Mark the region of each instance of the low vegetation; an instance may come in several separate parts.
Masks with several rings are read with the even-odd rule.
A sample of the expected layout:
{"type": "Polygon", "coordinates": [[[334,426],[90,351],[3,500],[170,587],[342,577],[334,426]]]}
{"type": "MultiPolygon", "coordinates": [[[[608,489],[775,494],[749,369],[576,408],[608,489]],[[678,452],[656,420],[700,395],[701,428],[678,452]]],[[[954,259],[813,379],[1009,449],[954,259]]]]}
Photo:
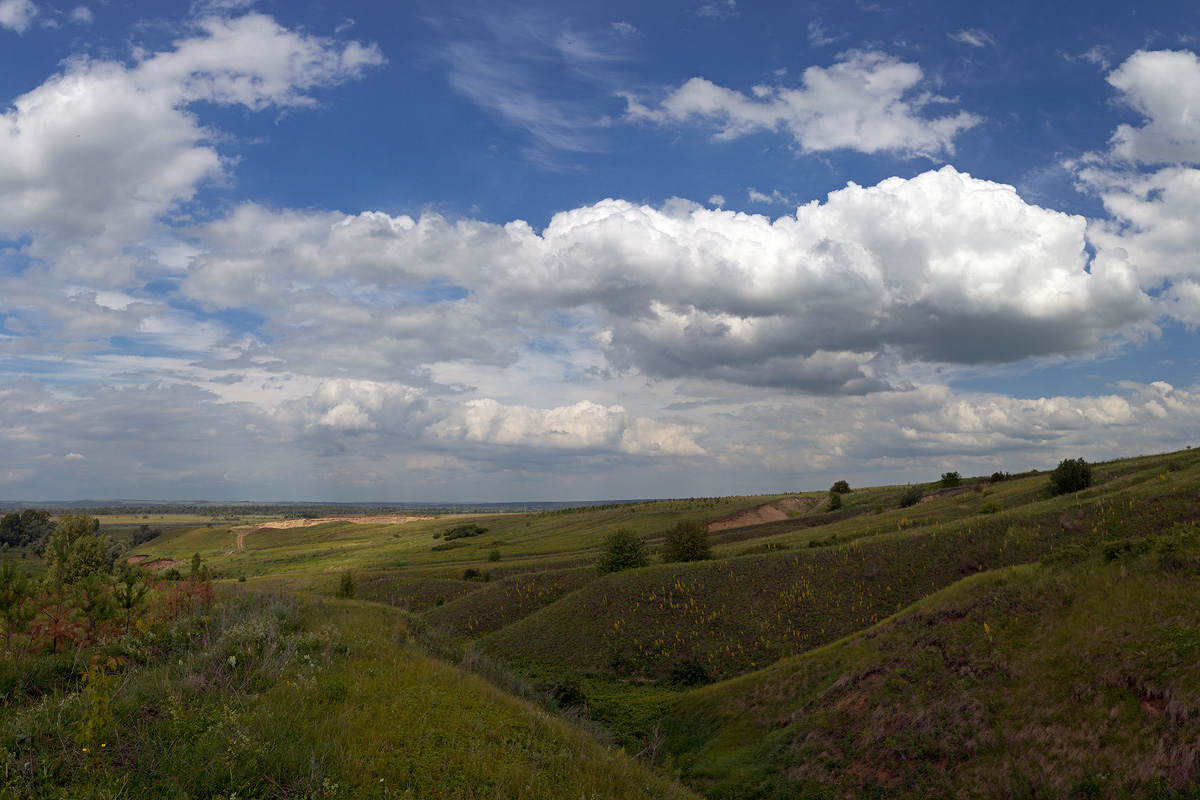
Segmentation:
{"type": "Polygon", "coordinates": [[[501,514],[451,515],[402,523],[340,521],[285,529],[222,522],[38,515],[27,510],[4,516],[8,558],[0,566],[4,772],[0,797],[689,797],[693,791],[712,798],[981,797],[1195,798],[1200,757],[1200,450],[1095,464],[1069,458],[1054,469],[972,477],[949,471],[923,483],[770,496],[679,500],[501,514]]]}

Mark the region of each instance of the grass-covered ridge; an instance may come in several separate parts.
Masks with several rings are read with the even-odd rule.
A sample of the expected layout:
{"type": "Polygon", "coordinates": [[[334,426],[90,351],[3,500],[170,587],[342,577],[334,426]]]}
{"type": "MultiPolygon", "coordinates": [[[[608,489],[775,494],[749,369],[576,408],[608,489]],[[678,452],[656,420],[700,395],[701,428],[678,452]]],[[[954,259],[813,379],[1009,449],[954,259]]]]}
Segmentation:
{"type": "Polygon", "coordinates": [[[688,693],[671,708],[676,728],[704,732],[691,741],[667,742],[690,781],[715,797],[880,796],[901,792],[914,797],[1196,797],[1200,748],[1200,527],[1194,523],[1174,527],[1134,550],[1102,548],[1078,562],[1068,560],[999,570],[966,578],[866,632],[747,676],[688,693]]]}
{"type": "MultiPolygon", "coordinates": [[[[343,647],[329,661],[346,678],[345,697],[353,707],[378,705],[407,728],[402,746],[379,720],[324,706],[367,733],[338,740],[339,757],[326,757],[339,791],[368,791],[339,769],[364,775],[401,747],[427,753],[403,774],[415,796],[433,796],[466,773],[494,796],[521,796],[499,777],[480,777],[464,754],[474,739],[506,726],[493,705],[532,715],[587,742],[596,729],[643,764],[626,766],[619,749],[573,758],[634,779],[596,791],[598,796],[647,796],[644,786],[684,785],[710,797],[1167,797],[1188,795],[1200,764],[1196,723],[1200,561],[1194,525],[1200,519],[1200,449],[1090,465],[1093,486],[1053,497],[1048,472],[986,476],[908,486],[856,487],[831,504],[828,492],[620,504],[529,513],[446,515],[400,523],[335,521],[299,528],[180,523],[133,553],[183,566],[197,554],[235,597],[296,597],[297,637],[336,627],[343,647]],[[444,726],[437,705],[415,719],[387,705],[381,686],[450,704],[453,691],[481,692],[454,725],[444,726]],[[644,539],[651,565],[602,575],[595,568],[607,538],[620,529],[644,539]],[[682,523],[709,529],[710,560],[662,564],[667,530],[682,523]],[[372,670],[385,663],[415,680],[407,689],[372,670]],[[508,698],[498,685],[538,702],[536,707],[508,698]]],[[[546,796],[593,779],[563,772],[540,741],[509,765],[558,782],[538,785],[546,796]]],[[[83,694],[80,664],[35,671],[67,705],[83,694]]],[[[199,677],[163,662],[165,696],[193,697],[199,677]]],[[[295,776],[300,758],[284,770],[292,795],[256,785],[254,796],[329,796],[295,776]]],[[[226,788],[206,785],[189,796],[215,796],[226,788]]],[[[290,751],[278,740],[265,750],[290,751]]]]}

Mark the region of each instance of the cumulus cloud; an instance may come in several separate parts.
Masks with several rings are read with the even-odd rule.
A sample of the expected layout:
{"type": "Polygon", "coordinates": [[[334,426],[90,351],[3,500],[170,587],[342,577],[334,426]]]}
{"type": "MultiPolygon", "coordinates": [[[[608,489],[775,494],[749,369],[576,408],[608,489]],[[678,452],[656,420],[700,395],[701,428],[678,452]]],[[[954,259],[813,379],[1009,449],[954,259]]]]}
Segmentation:
{"type": "Polygon", "coordinates": [[[1112,152],[1115,156],[1130,162],[1149,164],[1200,162],[1200,58],[1188,51],[1138,51],[1107,77],[1108,82],[1121,93],[1121,102],[1145,116],[1142,126],[1120,125],[1111,139],[1112,152]]]}
{"type": "Polygon", "coordinates": [[[671,92],[654,108],[627,94],[627,117],[661,124],[689,122],[695,119],[714,122],[721,127],[717,139],[731,139],[758,131],[786,130],[804,153],[848,149],[869,153],[889,151],[909,156],[935,157],[954,152],[954,137],[979,123],[982,118],[965,111],[943,116],[927,116],[927,111],[950,102],[923,87],[924,75],[918,64],[903,62],[880,51],[849,51],[841,56],[842,60],[828,68],[812,66],[804,71],[800,87],[754,86],[752,97],[696,76],[671,92]]]}
{"type": "Polygon", "coordinates": [[[1194,210],[1200,206],[1200,170],[1193,165],[1200,162],[1200,58],[1187,51],[1138,51],[1109,75],[1108,82],[1121,92],[1120,101],[1146,116],[1140,126],[1120,125],[1110,140],[1111,150],[1104,154],[1089,154],[1077,168],[1081,187],[1100,196],[1109,217],[1093,221],[1088,238],[1099,250],[1098,260],[1124,264],[1137,275],[1142,287],[1156,293],[1158,313],[1195,326],[1200,319],[1200,259],[1200,229],[1194,210]]]}
{"type": "Polygon", "coordinates": [[[199,35],[178,41],[172,51],[142,55],[135,66],[77,57],[62,72],[16,100],[0,121],[0,237],[30,237],[27,254],[50,262],[59,277],[75,277],[100,285],[116,285],[127,278],[135,260],[131,249],[166,215],[191,199],[202,182],[222,176],[226,165],[213,143],[215,138],[186,107],[199,100],[254,109],[311,104],[305,90],[356,77],[365,66],[382,61],[377,48],[354,43],[339,46],[332,41],[288,31],[266,16],[250,14],[234,19],[210,18],[198,22],[199,35]]]}
{"type": "MultiPolygon", "coordinates": [[[[0,472],[0,494],[36,499],[66,492],[78,497],[335,498],[428,498],[430,491],[446,492],[447,480],[474,487],[499,468],[520,472],[529,498],[561,499],[566,491],[617,498],[644,496],[651,470],[665,458],[703,458],[712,471],[693,491],[759,491],[789,475],[786,485],[828,486],[830,469],[859,486],[874,476],[934,475],[952,468],[970,474],[1051,466],[1065,456],[1100,460],[1150,449],[1172,449],[1192,440],[1200,426],[1200,393],[1162,383],[1126,384],[1106,396],[1019,398],[993,394],[957,394],[946,387],[929,385],[839,400],[836,407],[811,396],[729,406],[721,415],[720,430],[703,431],[696,423],[648,419],[617,406],[588,402],[542,409],[491,401],[444,402],[397,383],[340,380],[327,382],[268,411],[247,403],[228,403],[192,386],[158,384],[137,388],[78,387],[73,393],[53,392],[35,381],[0,382],[0,444],[7,456],[0,472]],[[599,458],[606,467],[603,479],[593,473],[599,458]],[[597,489],[612,478],[613,495],[597,489]],[[138,441],[154,441],[155,447],[129,447],[138,441]]],[[[482,497],[475,489],[462,496],[482,497]]]]}
{"type": "Polygon", "coordinates": [[[22,33],[28,29],[38,12],[36,5],[30,0],[0,0],[0,27],[22,33]]]}
{"type": "Polygon", "coordinates": [[[427,214],[419,217],[271,211],[244,205],[202,232],[211,249],[197,257],[181,291],[215,308],[250,307],[267,311],[273,348],[294,369],[368,368],[386,375],[447,359],[502,365],[516,363],[537,332],[554,333],[561,310],[587,310],[593,344],[614,366],[661,378],[700,378],[821,393],[858,393],[885,389],[894,359],[960,364],[1005,363],[1039,356],[1090,351],[1153,316],[1127,262],[1107,257],[1088,264],[1085,219],[1029,205],[1009,186],[982,181],[948,167],[909,179],[891,179],[866,189],[853,184],[778,220],[675,201],[660,209],[612,199],[558,214],[540,234],[519,220],[504,226],[427,214]]]}
{"type": "Polygon", "coordinates": [[[506,407],[493,400],[483,399],[466,402],[451,417],[434,426],[434,431],[442,438],[501,445],[570,450],[612,450],[635,455],[702,455],[704,451],[693,439],[701,430],[695,427],[631,417],[621,406],[605,407],[589,401],[582,401],[572,406],[548,409],[536,409],[522,406],[506,407]]]}
{"type": "Polygon", "coordinates": [[[569,406],[550,408],[505,405],[488,397],[460,403],[429,397],[417,389],[401,384],[361,380],[339,379],[323,382],[313,393],[284,403],[272,412],[276,419],[310,434],[376,433],[423,441],[424,446],[436,448],[456,442],[495,447],[537,450],[620,453],[632,456],[693,456],[705,453],[695,440],[703,431],[700,427],[633,416],[620,406],[603,406],[587,400],[569,406]]]}

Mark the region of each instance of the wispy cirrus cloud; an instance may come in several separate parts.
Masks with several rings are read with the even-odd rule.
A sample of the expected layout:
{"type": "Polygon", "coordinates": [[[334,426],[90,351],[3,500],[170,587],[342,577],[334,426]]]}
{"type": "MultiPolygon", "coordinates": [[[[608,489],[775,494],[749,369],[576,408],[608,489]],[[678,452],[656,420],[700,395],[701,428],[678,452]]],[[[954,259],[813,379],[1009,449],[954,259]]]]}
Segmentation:
{"type": "Polygon", "coordinates": [[[618,79],[613,69],[626,58],[623,42],[636,37],[637,29],[628,22],[615,22],[605,30],[587,31],[528,15],[508,16],[482,14],[465,27],[432,18],[429,23],[445,38],[437,51],[448,67],[447,77],[451,87],[474,104],[493,113],[514,129],[523,130],[531,142],[526,152],[532,160],[546,167],[562,167],[562,154],[593,151],[605,147],[600,132],[610,123],[587,97],[607,97],[618,79]],[[566,77],[587,91],[564,91],[562,78],[566,77]]]}

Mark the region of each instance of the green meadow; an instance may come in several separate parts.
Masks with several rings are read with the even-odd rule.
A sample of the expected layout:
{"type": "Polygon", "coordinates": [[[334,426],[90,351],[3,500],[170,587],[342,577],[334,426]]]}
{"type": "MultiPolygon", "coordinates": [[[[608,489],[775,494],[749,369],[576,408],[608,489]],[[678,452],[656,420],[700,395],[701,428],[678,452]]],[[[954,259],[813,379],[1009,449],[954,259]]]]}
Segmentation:
{"type": "MultiPolygon", "coordinates": [[[[854,487],[848,492],[673,500],[526,513],[444,514],[399,523],[338,521],[280,528],[263,516],[221,519],[183,515],[99,515],[99,534],[126,543],[147,523],[163,532],[123,553],[179,580],[149,579],[146,597],[105,623],[82,599],[51,628],[6,623],[6,657],[0,664],[1,797],[316,798],[320,797],[1147,798],[1200,796],[1200,453],[1191,449],[1092,465],[1092,486],[1052,497],[1049,472],[939,479],[912,486],[854,487]],[[690,522],[708,531],[710,559],[662,564],[668,528],[690,522]],[[601,575],[595,564],[619,529],[639,536],[649,557],[647,565],[601,575]]],[[[43,588],[40,620],[56,596],[43,588]]]]}

